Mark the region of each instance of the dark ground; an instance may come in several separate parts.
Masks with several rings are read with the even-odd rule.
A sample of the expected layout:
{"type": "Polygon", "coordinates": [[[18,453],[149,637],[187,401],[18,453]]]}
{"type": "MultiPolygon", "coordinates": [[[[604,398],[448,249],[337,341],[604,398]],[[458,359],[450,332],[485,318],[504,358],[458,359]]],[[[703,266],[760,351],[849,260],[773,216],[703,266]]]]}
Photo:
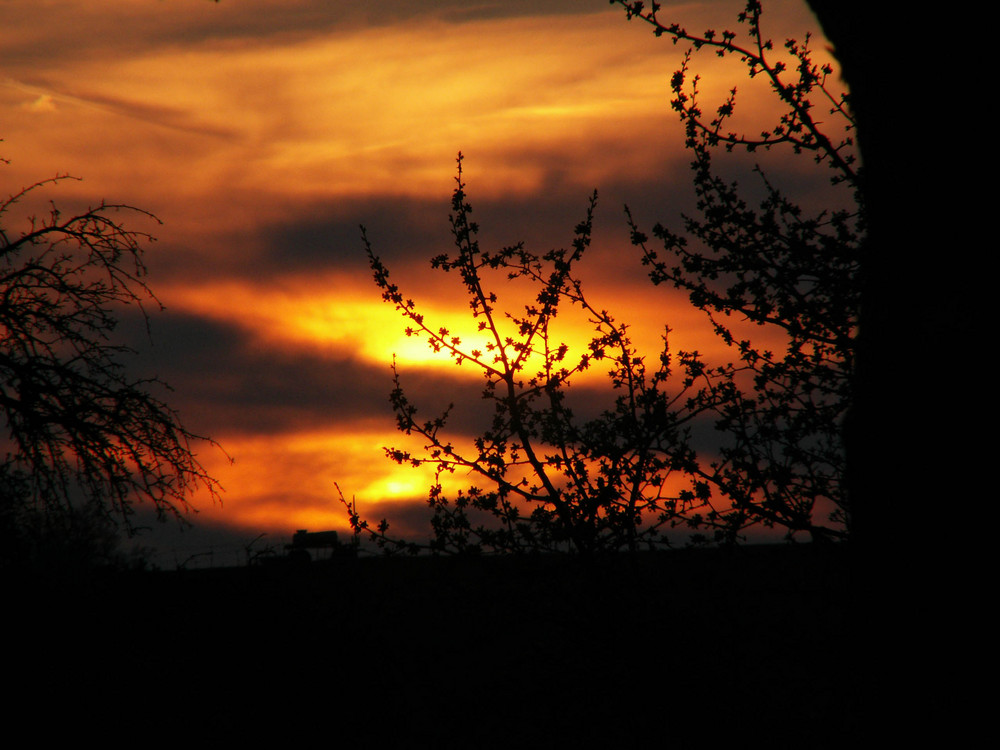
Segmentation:
{"type": "Polygon", "coordinates": [[[859,725],[864,684],[857,680],[854,591],[845,550],[803,545],[679,551],[590,562],[548,558],[443,558],[343,560],[306,565],[148,573],[15,583],[8,588],[9,681],[18,687],[6,707],[17,722],[43,706],[40,732],[62,726],[81,736],[252,739],[254,746],[278,735],[282,747],[297,743],[356,747],[723,746],[731,739],[777,747],[835,747],[859,725]]]}

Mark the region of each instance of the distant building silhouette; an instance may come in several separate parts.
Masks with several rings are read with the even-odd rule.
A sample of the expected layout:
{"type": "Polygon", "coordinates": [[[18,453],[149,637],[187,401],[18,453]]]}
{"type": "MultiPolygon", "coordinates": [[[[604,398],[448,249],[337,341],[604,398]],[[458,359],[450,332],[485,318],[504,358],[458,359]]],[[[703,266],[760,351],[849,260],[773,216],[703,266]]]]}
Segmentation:
{"type": "Polygon", "coordinates": [[[330,559],[357,556],[357,549],[355,544],[344,544],[340,542],[337,531],[328,531],[310,532],[302,528],[294,534],[291,543],[285,546],[288,557],[306,562],[316,559],[330,559]],[[322,551],[326,551],[325,555],[322,551]]]}

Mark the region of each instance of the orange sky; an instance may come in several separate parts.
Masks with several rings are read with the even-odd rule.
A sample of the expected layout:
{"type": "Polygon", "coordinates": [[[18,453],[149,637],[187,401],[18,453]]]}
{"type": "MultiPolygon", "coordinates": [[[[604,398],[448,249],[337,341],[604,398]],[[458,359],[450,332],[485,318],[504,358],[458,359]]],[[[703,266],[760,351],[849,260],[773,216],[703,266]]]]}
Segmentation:
{"type": "MultiPolygon", "coordinates": [[[[421,500],[428,480],[383,458],[382,446],[400,442],[387,401],[393,353],[420,393],[466,388],[476,394],[476,380],[402,336],[402,324],[371,282],[357,226],[362,222],[399,283],[441,324],[458,329],[468,316],[459,288],[428,274],[426,259],[449,248],[448,212],[458,150],[466,154],[465,176],[486,247],[524,240],[535,251],[568,244],[594,187],[601,191],[594,245],[580,272],[597,303],[633,324],[636,340],[652,353],[665,324],[673,328],[672,346],[722,355],[702,316],[677,295],[649,284],[630,244],[620,207],[627,202],[643,224],[675,222],[693,204],[682,127],[669,107],[669,80],[683,51],[601,0],[474,3],[446,0],[368,4],[311,0],[48,2],[13,0],[0,6],[0,152],[11,164],[1,170],[6,192],[61,172],[85,178],[50,189],[44,196],[67,206],[104,199],[148,208],[164,220],[149,255],[150,284],[165,304],[139,366],[159,374],[177,390],[171,397],[190,428],[219,440],[236,464],[207,447],[201,457],[227,488],[221,508],[197,499],[199,524],[223,524],[247,539],[265,531],[275,539],[297,528],[345,528],[333,482],[371,512],[421,500]]],[[[739,83],[741,118],[751,132],[768,123],[773,103],[736,68],[707,54],[695,58],[706,103],[739,83]]],[[[818,30],[801,1],[766,4],[765,30],[778,41],[818,30]]],[[[689,27],[733,27],[742,2],[678,4],[675,13],[689,27]]],[[[807,160],[770,161],[771,174],[812,182],[821,201],[825,175],[810,175],[807,160]]],[[[582,344],[585,328],[568,320],[566,340],[582,344]]]]}

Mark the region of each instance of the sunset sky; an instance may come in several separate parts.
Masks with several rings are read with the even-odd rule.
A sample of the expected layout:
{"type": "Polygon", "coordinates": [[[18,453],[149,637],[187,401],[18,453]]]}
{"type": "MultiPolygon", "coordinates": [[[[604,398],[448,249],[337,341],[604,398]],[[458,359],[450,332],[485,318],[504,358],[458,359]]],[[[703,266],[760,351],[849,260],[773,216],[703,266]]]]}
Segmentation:
{"type": "MultiPolygon", "coordinates": [[[[142,351],[135,372],[156,373],[175,389],[169,398],[190,430],[216,438],[236,463],[206,444],[198,457],[225,486],[222,505],[197,497],[196,528],[229,530],[235,548],[261,533],[280,544],[296,529],[346,529],[334,482],[369,516],[395,518],[401,530],[417,528],[428,476],[386,460],[382,446],[402,444],[388,403],[393,353],[413,401],[429,414],[453,399],[477,400],[481,378],[405,338],[403,321],[383,302],[365,261],[360,223],[404,291],[433,319],[460,330],[469,308],[454,277],[431,274],[427,259],[450,248],[448,217],[459,150],[484,248],[524,242],[537,252],[569,244],[595,187],[600,192],[594,244],[580,272],[592,300],[634,326],[635,338],[652,354],[667,324],[673,348],[723,354],[700,314],[675,292],[651,286],[628,239],[622,204],[647,228],[660,221],[680,227],[680,213],[694,206],[682,125],[670,108],[669,80],[684,51],[602,0],[342,2],[335,0],[127,0],[0,0],[0,155],[11,163],[0,167],[4,194],[58,173],[83,178],[47,189],[43,198],[66,208],[107,200],[153,211],[162,227],[136,218],[132,225],[159,238],[148,250],[149,283],[167,309],[153,315],[151,345],[136,315],[127,316],[121,329],[142,351]]],[[[740,121],[753,133],[768,125],[775,109],[770,93],[751,86],[740,67],[705,53],[694,59],[707,109],[738,84],[740,121]]],[[[779,42],[813,32],[815,49],[826,47],[804,2],[765,3],[764,32],[779,42]]],[[[805,203],[821,205],[827,177],[807,160],[763,155],[770,177],[799,189],[805,203]]],[[[692,30],[735,28],[742,1],[679,3],[671,15],[692,30]]],[[[187,535],[158,561],[165,566],[209,546],[197,533],[187,535]]],[[[725,165],[752,185],[747,156],[733,157],[725,165]]],[[[583,329],[567,320],[568,343],[584,343],[583,329]]],[[[599,393],[600,377],[579,384],[599,393]]]]}

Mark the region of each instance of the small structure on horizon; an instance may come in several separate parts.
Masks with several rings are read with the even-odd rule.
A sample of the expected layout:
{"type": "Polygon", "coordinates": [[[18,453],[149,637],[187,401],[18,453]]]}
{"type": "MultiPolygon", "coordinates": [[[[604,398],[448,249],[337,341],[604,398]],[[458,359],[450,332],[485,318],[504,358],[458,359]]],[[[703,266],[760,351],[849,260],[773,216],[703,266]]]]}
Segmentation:
{"type": "Polygon", "coordinates": [[[302,529],[296,531],[290,544],[284,546],[289,558],[306,562],[313,560],[315,552],[317,560],[353,557],[357,557],[357,546],[353,544],[344,544],[340,542],[337,531],[324,531],[312,532],[302,529]]]}

